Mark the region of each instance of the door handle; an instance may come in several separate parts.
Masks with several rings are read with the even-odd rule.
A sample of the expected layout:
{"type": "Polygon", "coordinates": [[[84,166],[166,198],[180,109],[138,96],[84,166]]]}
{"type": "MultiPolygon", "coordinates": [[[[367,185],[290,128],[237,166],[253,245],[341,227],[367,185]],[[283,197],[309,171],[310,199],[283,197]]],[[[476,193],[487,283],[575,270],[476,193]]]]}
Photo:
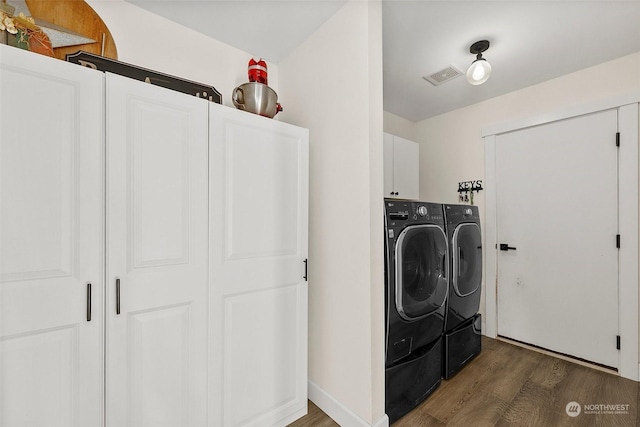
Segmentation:
{"type": "Polygon", "coordinates": [[[507,246],[509,245],[507,244],[501,243],[500,245],[500,249],[501,251],[516,250],[516,247],[507,246]]]}
{"type": "Polygon", "coordinates": [[[442,267],[443,277],[446,281],[447,278],[448,268],[448,261],[446,253],[444,253],[442,259],[442,267]]]}
{"type": "Polygon", "coordinates": [[[121,310],[120,309],[120,278],[116,279],[116,314],[119,315],[121,310]]]}
{"type": "Polygon", "coordinates": [[[91,321],[91,314],[92,316],[91,307],[92,298],[91,295],[91,283],[87,283],[87,307],[86,318],[87,322],[91,321]]]}

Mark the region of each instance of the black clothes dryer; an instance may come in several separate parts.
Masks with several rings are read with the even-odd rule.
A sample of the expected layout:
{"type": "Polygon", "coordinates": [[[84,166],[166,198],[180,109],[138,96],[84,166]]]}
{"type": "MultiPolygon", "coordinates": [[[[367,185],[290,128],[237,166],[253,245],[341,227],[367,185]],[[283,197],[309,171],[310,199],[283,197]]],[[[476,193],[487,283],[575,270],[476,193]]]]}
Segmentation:
{"type": "Polygon", "coordinates": [[[449,277],[449,291],[445,324],[443,363],[443,369],[442,376],[446,379],[450,378],[478,354],[481,350],[481,318],[478,312],[480,302],[482,274],[482,246],[479,214],[477,206],[461,205],[443,205],[450,254],[449,267],[451,273],[449,277]]]}
{"type": "Polygon", "coordinates": [[[385,199],[385,276],[386,294],[385,298],[386,320],[386,413],[392,423],[415,407],[437,388],[441,380],[442,337],[448,291],[447,273],[449,266],[447,254],[448,250],[442,205],[408,200],[385,199]]]}

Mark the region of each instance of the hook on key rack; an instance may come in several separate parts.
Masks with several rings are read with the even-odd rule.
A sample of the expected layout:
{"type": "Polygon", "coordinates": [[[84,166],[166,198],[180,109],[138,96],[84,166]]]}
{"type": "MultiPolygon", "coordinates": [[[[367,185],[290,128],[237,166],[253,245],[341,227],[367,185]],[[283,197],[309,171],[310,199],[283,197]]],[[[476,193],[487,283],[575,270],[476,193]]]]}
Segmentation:
{"type": "Polygon", "coordinates": [[[482,180],[471,181],[459,182],[458,184],[459,202],[469,202],[473,205],[474,193],[483,190],[482,184],[482,180]]]}

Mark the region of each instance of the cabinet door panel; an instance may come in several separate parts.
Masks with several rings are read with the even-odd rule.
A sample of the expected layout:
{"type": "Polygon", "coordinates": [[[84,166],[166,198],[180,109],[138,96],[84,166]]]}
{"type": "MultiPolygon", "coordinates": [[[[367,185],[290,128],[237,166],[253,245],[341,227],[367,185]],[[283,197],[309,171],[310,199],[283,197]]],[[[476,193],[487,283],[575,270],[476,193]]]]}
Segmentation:
{"type": "Polygon", "coordinates": [[[384,197],[404,199],[419,199],[419,144],[403,138],[386,133],[383,136],[384,181],[383,185],[384,197]]]}
{"type": "Polygon", "coordinates": [[[394,136],[385,132],[383,135],[383,191],[384,197],[392,197],[395,195],[394,180],[394,136]]]}
{"type": "Polygon", "coordinates": [[[190,166],[189,155],[193,148],[189,144],[189,120],[193,118],[190,113],[182,111],[177,112],[174,106],[153,103],[146,99],[131,99],[129,105],[132,115],[129,154],[128,160],[131,165],[129,172],[131,180],[129,188],[128,213],[131,217],[131,233],[129,237],[132,248],[129,261],[130,267],[134,269],[156,266],[188,263],[189,235],[189,170],[190,166]]]}
{"type": "Polygon", "coordinates": [[[287,286],[244,294],[227,296],[224,300],[224,381],[225,413],[224,425],[234,426],[249,425],[269,425],[268,420],[280,420],[282,410],[296,410],[300,408],[298,372],[298,344],[297,335],[300,297],[299,287],[294,283],[287,286]]]}
{"type": "Polygon", "coordinates": [[[130,376],[129,384],[131,415],[131,425],[136,426],[175,426],[190,425],[189,413],[190,405],[189,363],[191,342],[190,326],[192,311],[192,304],[182,304],[177,306],[159,307],[150,310],[130,313],[130,322],[127,346],[129,355],[128,367],[130,376]]]}
{"type": "Polygon", "coordinates": [[[0,425],[100,426],[102,422],[103,356],[103,201],[103,74],[31,53],[0,45],[0,130],[0,291],[0,425]],[[88,304],[91,308],[91,321],[87,320],[88,304]],[[91,300],[87,298],[89,282],[91,286],[91,300]]]}
{"type": "Polygon", "coordinates": [[[405,199],[419,199],[419,144],[399,137],[394,137],[394,154],[393,158],[394,170],[394,186],[397,193],[397,197],[405,199]]]}
{"type": "Polygon", "coordinates": [[[248,426],[285,425],[306,412],[307,392],[307,284],[303,278],[307,253],[308,201],[308,134],[306,130],[244,112],[212,104],[210,108],[210,160],[211,264],[210,268],[212,333],[211,360],[211,426],[248,426]]]}
{"type": "Polygon", "coordinates": [[[75,349],[78,345],[78,329],[77,325],[45,331],[38,331],[5,338],[2,344],[3,381],[2,426],[42,426],[49,425],[62,426],[79,425],[73,421],[75,417],[73,407],[76,401],[78,371],[77,366],[79,354],[75,349]]]}
{"type": "Polygon", "coordinates": [[[227,189],[226,224],[226,259],[257,258],[271,256],[296,255],[299,245],[297,222],[299,195],[298,180],[299,137],[265,132],[259,127],[228,123],[226,137],[226,163],[228,167],[226,174],[227,189]]]}
{"type": "Polygon", "coordinates": [[[205,425],[206,419],[207,387],[206,383],[208,254],[208,131],[207,104],[204,100],[114,75],[107,74],[107,150],[108,154],[107,231],[108,264],[107,323],[107,424],[113,426],[176,426],[205,425]],[[117,314],[117,280],[120,287],[120,314],[117,314]]]}

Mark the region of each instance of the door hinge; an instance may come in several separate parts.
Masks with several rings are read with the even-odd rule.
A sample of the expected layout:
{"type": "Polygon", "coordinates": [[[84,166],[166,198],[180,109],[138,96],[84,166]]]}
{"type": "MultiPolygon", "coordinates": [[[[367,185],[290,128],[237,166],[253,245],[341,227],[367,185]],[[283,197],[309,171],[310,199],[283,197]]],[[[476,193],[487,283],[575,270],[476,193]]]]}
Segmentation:
{"type": "Polygon", "coordinates": [[[616,248],[619,249],[620,249],[621,246],[619,245],[621,244],[620,241],[620,234],[617,234],[616,237],[616,248]]]}
{"type": "Polygon", "coordinates": [[[617,335],[616,338],[616,349],[619,350],[621,349],[621,339],[620,335],[617,335]]]}
{"type": "Polygon", "coordinates": [[[304,262],[304,275],[303,277],[305,281],[308,281],[308,259],[306,259],[302,262],[304,262]]]}
{"type": "Polygon", "coordinates": [[[619,147],[620,147],[620,132],[617,132],[616,135],[616,146],[619,147]]]}

